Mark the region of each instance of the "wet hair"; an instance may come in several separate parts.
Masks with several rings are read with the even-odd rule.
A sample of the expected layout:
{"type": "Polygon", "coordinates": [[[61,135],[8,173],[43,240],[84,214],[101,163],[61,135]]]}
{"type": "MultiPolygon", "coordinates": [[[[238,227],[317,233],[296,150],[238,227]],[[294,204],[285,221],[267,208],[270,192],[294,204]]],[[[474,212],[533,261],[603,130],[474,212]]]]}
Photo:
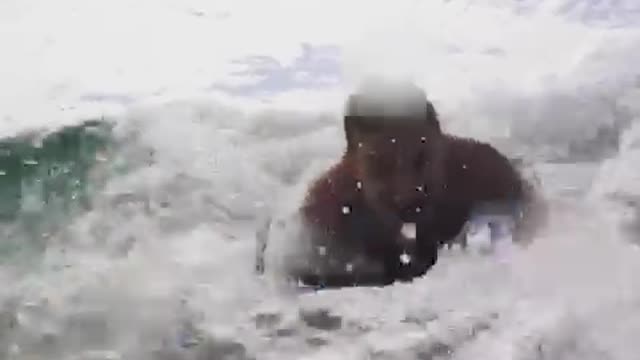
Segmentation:
{"type": "Polygon", "coordinates": [[[426,94],[422,89],[410,82],[400,81],[389,81],[376,78],[368,80],[361,85],[356,92],[348,97],[344,117],[344,128],[349,149],[354,147],[353,141],[354,131],[399,125],[416,126],[427,126],[437,133],[441,132],[438,115],[433,105],[427,98],[426,94]]]}

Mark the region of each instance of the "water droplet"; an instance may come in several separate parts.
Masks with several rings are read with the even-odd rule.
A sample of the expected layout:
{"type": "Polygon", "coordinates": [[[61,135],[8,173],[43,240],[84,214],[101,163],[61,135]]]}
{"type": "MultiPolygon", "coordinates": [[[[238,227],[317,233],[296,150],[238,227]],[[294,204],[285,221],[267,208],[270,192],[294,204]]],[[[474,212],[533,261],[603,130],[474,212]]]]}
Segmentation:
{"type": "Polygon", "coordinates": [[[422,136],[424,137],[421,137],[421,142],[424,143],[426,142],[426,137],[422,136]]]}
{"type": "Polygon", "coordinates": [[[405,252],[400,255],[400,259],[401,263],[405,265],[410,263],[411,261],[411,256],[405,252]]]}
{"type": "Polygon", "coordinates": [[[407,238],[411,239],[415,239],[416,237],[416,224],[414,223],[403,223],[401,229],[401,233],[407,238]]]}
{"type": "Polygon", "coordinates": [[[416,189],[417,191],[422,192],[424,189],[424,187],[422,186],[417,186],[416,189]]]}
{"type": "Polygon", "coordinates": [[[363,146],[362,142],[358,142],[358,147],[361,148],[363,146]]]}
{"type": "Polygon", "coordinates": [[[349,263],[347,263],[345,267],[345,270],[350,273],[353,271],[353,264],[349,263]]]}
{"type": "Polygon", "coordinates": [[[318,246],[318,252],[320,256],[325,256],[327,252],[326,247],[324,246],[318,246]]]}
{"type": "Polygon", "coordinates": [[[463,169],[466,169],[467,167],[466,163],[465,165],[464,163],[462,166],[463,169]]]}
{"type": "Polygon", "coordinates": [[[420,213],[422,209],[420,208],[422,207],[416,207],[416,213],[420,213]]]}
{"type": "Polygon", "coordinates": [[[6,171],[2,170],[0,170],[0,176],[6,175],[7,174],[6,171]]]}
{"type": "Polygon", "coordinates": [[[362,189],[362,183],[361,181],[357,181],[356,184],[357,189],[362,189]]]}
{"type": "Polygon", "coordinates": [[[396,139],[395,138],[391,138],[391,142],[394,143],[396,143],[396,139]]]}
{"type": "Polygon", "coordinates": [[[351,210],[349,206],[347,205],[346,205],[342,207],[342,213],[345,214],[349,214],[351,210]]]}

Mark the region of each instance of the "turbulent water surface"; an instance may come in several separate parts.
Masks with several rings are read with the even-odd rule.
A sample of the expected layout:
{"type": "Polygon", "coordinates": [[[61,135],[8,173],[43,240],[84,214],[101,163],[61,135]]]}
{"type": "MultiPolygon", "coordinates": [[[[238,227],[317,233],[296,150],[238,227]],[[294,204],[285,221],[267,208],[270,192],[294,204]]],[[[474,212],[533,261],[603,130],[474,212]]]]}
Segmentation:
{"type": "Polygon", "coordinates": [[[329,2],[306,10],[289,3],[292,18],[282,22],[301,31],[264,30],[274,37],[259,46],[246,34],[236,40],[257,52],[233,44],[210,46],[227,51],[223,61],[202,48],[180,39],[200,40],[205,28],[221,45],[220,28],[232,33],[252,23],[271,30],[244,5],[164,2],[94,7],[70,0],[63,6],[9,1],[0,8],[0,41],[19,33],[27,42],[16,42],[1,73],[12,85],[2,85],[0,146],[0,359],[627,359],[635,359],[640,352],[637,335],[640,330],[640,195],[638,162],[640,151],[640,94],[635,67],[640,58],[633,2],[524,1],[446,2],[430,5],[406,4],[392,9],[371,5],[371,24],[336,15],[334,28],[319,20],[332,14],[359,13],[363,4],[346,7],[329,2]],[[301,293],[254,275],[254,233],[266,215],[285,214],[297,205],[309,181],[340,156],[344,145],[339,105],[351,81],[366,71],[391,72],[403,68],[431,94],[448,131],[490,141],[510,156],[526,158],[538,175],[552,209],[552,221],[527,249],[507,247],[496,253],[445,251],[430,274],[413,282],[385,287],[301,293]],[[198,96],[169,96],[170,89],[183,87],[181,69],[197,69],[188,76],[198,96]],[[132,38],[110,31],[102,16],[127,13],[120,24],[132,38]],[[68,54],[67,50],[86,47],[90,62],[68,54]],[[469,36],[468,23],[486,31],[481,39],[469,36]],[[172,21],[182,25],[181,33],[154,25],[172,21]],[[55,22],[51,35],[31,24],[55,22]],[[89,41],[72,30],[81,28],[97,38],[89,41]],[[135,27],[148,14],[152,29],[135,27]],[[435,17],[441,20],[422,25],[418,16],[435,17]],[[137,51],[139,41],[150,43],[150,52],[137,51]],[[156,44],[154,31],[161,31],[167,43],[156,44]],[[240,65],[244,70],[229,71],[228,64],[240,65]],[[175,52],[185,55],[184,64],[175,59],[175,52]],[[377,19],[389,16],[386,29],[377,19]],[[153,59],[156,67],[146,66],[143,59],[153,59]]]}

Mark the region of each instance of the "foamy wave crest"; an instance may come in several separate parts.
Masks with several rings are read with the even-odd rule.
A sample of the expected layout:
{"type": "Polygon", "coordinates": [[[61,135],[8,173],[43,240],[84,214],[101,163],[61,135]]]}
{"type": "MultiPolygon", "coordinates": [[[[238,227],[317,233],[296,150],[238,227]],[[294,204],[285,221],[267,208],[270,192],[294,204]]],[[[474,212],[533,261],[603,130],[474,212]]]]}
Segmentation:
{"type": "MultiPolygon", "coordinates": [[[[86,204],[70,212],[71,194],[40,213],[47,226],[47,237],[27,226],[35,218],[20,212],[36,208],[37,195],[5,212],[19,215],[2,224],[2,232],[15,248],[29,245],[35,235],[39,240],[27,266],[2,263],[0,273],[0,359],[146,359],[241,358],[245,359],[362,358],[541,359],[628,359],[640,353],[637,338],[640,256],[629,240],[626,224],[636,224],[638,125],[637,88],[638,36],[633,30],[592,28],[551,16],[564,1],[543,1],[541,5],[486,7],[463,1],[406,4],[390,14],[384,6],[375,7],[374,21],[361,15],[366,4],[318,3],[313,10],[300,6],[284,34],[297,50],[300,35],[335,41],[348,48],[344,69],[351,81],[370,71],[408,72],[433,100],[448,131],[492,141],[510,157],[525,157],[539,176],[552,209],[552,223],[527,248],[515,248],[503,259],[478,253],[444,252],[434,270],[410,284],[301,294],[283,291],[254,275],[255,231],[266,217],[284,218],[295,212],[309,182],[340,156],[345,144],[339,110],[322,102],[339,96],[308,90],[277,94],[273,98],[325,109],[327,113],[288,111],[277,100],[271,111],[259,111],[206,98],[142,104],[133,95],[124,115],[109,116],[108,148],[90,157],[86,204]],[[335,26],[325,26],[336,8],[349,7],[356,16],[338,14],[335,26]],[[307,20],[318,27],[297,33],[307,20]],[[351,33],[355,21],[366,31],[351,33]],[[513,7],[528,16],[513,15],[513,7]]],[[[130,95],[154,93],[184,82],[183,69],[210,69],[203,73],[191,72],[192,85],[205,87],[214,74],[228,72],[214,46],[202,57],[202,43],[214,40],[188,42],[172,33],[175,28],[191,29],[189,34],[217,34],[221,44],[237,47],[227,36],[249,25],[267,32],[272,17],[230,15],[231,31],[203,31],[207,11],[188,11],[164,1],[160,12],[186,26],[146,28],[143,34],[172,41],[154,43],[155,51],[130,52],[149,39],[142,35],[127,43],[130,31],[120,32],[117,41],[108,41],[111,25],[102,10],[120,16],[129,4],[96,8],[77,1],[80,14],[56,38],[71,40],[38,58],[20,41],[5,72],[15,85],[3,88],[12,120],[1,119],[1,132],[12,136],[28,126],[51,123],[50,114],[60,114],[59,103],[84,97],[96,89],[130,95]],[[97,18],[107,23],[97,27],[100,41],[90,43],[78,29],[97,18]],[[41,60],[51,64],[52,85],[42,86],[36,68],[41,60]],[[60,58],[73,47],[93,54],[90,63],[83,57],[60,58]],[[105,71],[116,59],[108,55],[127,53],[120,60],[138,59],[132,68],[121,62],[105,71]],[[76,74],[79,67],[87,80],[66,82],[68,74],[76,74]],[[187,52],[180,57],[195,61],[187,65],[175,61],[176,48],[187,52]]],[[[48,4],[30,20],[21,4],[23,16],[5,27],[39,43],[49,29],[34,32],[32,24],[59,20],[50,14],[67,15],[67,8],[48,4]]],[[[125,29],[137,29],[148,8],[141,6],[127,19],[125,29]]],[[[274,254],[281,257],[296,237],[284,232],[274,254]]],[[[22,181],[4,179],[3,189],[23,189],[22,181]]],[[[75,182],[74,174],[57,178],[64,187],[75,182]]],[[[62,163],[77,162],[76,155],[64,153],[62,163]]],[[[283,45],[272,39],[257,50],[283,45]]],[[[154,17],[155,24],[165,24],[167,17],[154,17]]]]}
{"type": "MultiPolygon", "coordinates": [[[[541,351],[550,354],[568,353],[615,354],[612,341],[627,334],[629,326],[589,344],[581,340],[587,333],[599,334],[599,328],[611,325],[611,321],[597,316],[599,309],[615,309],[618,313],[631,311],[640,291],[634,287],[632,275],[639,264],[635,254],[627,250],[628,243],[616,241],[618,228],[598,217],[598,212],[574,197],[553,198],[555,224],[527,249],[514,249],[507,262],[479,254],[446,253],[426,278],[381,289],[358,289],[302,295],[283,292],[254,276],[254,231],[266,215],[283,216],[294,212],[310,180],[339,157],[344,145],[339,115],[328,113],[253,113],[212,102],[182,101],[137,108],[118,120],[112,134],[119,146],[104,154],[104,163],[122,163],[126,172],[100,166],[106,183],[91,196],[91,209],[74,217],[64,231],[51,234],[38,270],[14,279],[11,286],[3,288],[5,330],[0,341],[11,356],[111,356],[149,358],[170,354],[181,357],[222,352],[248,357],[257,353],[263,358],[297,358],[322,349],[327,354],[339,347],[356,354],[399,356],[453,351],[460,356],[483,353],[496,358],[525,358],[541,351]],[[423,333],[420,324],[433,324],[435,332],[423,333]],[[593,266],[602,263],[616,280],[593,266]]],[[[552,170],[541,174],[543,187],[552,190],[575,180],[575,173],[559,164],[547,164],[552,170]],[[564,168],[566,179],[553,178],[564,168]]]]}

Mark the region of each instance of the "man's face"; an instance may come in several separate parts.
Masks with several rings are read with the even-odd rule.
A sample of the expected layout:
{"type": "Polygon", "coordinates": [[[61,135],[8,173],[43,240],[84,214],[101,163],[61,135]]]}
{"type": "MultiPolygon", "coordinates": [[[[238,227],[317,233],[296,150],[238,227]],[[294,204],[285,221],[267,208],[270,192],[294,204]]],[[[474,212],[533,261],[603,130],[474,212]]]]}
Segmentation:
{"type": "Polygon", "coordinates": [[[385,126],[363,132],[357,132],[353,139],[356,143],[354,148],[358,174],[362,183],[362,189],[368,198],[378,202],[399,215],[403,220],[408,221],[420,215],[429,197],[429,186],[435,183],[433,179],[436,175],[438,139],[427,126],[385,126]]]}

